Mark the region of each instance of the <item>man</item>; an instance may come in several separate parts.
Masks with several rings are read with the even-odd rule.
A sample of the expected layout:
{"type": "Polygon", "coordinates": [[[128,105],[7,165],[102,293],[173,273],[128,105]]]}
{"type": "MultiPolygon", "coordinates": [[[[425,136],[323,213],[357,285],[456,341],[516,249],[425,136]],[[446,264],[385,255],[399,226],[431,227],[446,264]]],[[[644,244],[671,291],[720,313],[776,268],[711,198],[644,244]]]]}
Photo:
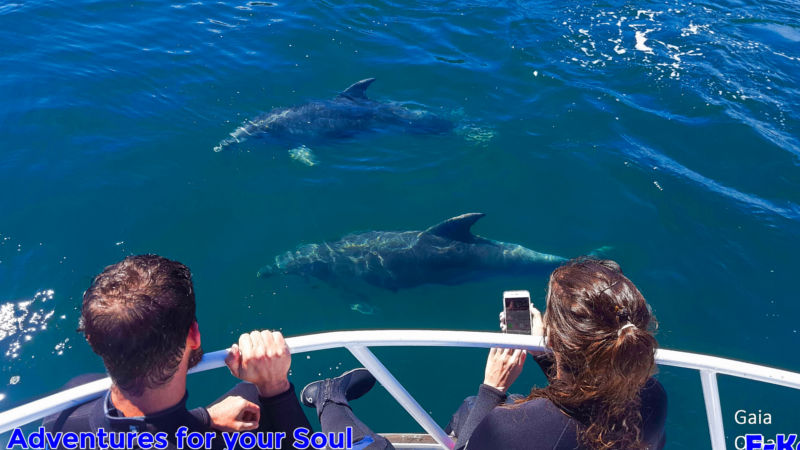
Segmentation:
{"type": "MultiPolygon", "coordinates": [[[[241,335],[225,360],[232,374],[243,381],[208,408],[187,409],[186,375],[188,370],[199,362],[202,356],[200,331],[195,316],[195,297],[189,269],[182,264],[156,255],[130,256],[104,269],[84,294],[81,316],[82,328],[91,347],[102,359],[112,381],[111,389],[98,399],[46,418],[44,424],[47,431],[111,431],[166,432],[171,448],[176,446],[176,431],[184,425],[191,432],[251,430],[286,433],[281,448],[291,448],[293,431],[299,427],[311,428],[288,379],[291,357],[281,332],[259,331],[241,335]]],[[[81,384],[91,380],[85,376],[71,381],[71,385],[81,384]]],[[[224,441],[220,438],[213,441],[213,448],[225,448],[224,441]]]]}

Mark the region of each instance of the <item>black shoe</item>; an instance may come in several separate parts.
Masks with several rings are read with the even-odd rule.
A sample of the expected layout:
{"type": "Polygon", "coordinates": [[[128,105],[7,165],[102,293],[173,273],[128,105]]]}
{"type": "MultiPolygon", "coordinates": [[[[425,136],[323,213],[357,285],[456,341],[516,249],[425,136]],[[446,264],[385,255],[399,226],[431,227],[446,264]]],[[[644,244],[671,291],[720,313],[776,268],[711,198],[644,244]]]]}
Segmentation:
{"type": "Polygon", "coordinates": [[[359,398],[365,394],[374,386],[376,379],[364,368],[359,368],[347,372],[336,378],[320,380],[309,384],[305,386],[301,393],[301,397],[303,404],[309,407],[315,407],[319,415],[325,403],[329,401],[347,406],[349,406],[349,401],[359,398]]]}

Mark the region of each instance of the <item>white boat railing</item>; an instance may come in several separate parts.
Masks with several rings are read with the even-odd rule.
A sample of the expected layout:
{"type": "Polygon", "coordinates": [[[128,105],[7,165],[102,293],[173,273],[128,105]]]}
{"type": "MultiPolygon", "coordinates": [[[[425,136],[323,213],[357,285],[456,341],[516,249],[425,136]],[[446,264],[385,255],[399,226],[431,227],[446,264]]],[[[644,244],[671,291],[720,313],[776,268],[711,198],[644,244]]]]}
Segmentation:
{"type": "MultiPolygon", "coordinates": [[[[428,330],[364,330],[330,332],[286,338],[286,342],[293,354],[336,348],[347,348],[375,377],[400,404],[437,443],[445,448],[451,449],[455,446],[451,439],[368,348],[382,346],[505,347],[544,350],[542,339],[538,337],[484,332],[428,330]]],[[[717,373],[793,388],[800,389],[800,374],[783,370],[701,354],[659,349],[656,356],[657,364],[697,370],[700,374],[713,450],[726,449],[719,393],[717,383],[717,373]]],[[[110,380],[105,378],[63,391],[0,413],[0,434],[62,410],[96,398],[110,386],[110,380]]],[[[224,366],[227,349],[205,354],[203,360],[190,372],[199,372],[224,366]]]]}

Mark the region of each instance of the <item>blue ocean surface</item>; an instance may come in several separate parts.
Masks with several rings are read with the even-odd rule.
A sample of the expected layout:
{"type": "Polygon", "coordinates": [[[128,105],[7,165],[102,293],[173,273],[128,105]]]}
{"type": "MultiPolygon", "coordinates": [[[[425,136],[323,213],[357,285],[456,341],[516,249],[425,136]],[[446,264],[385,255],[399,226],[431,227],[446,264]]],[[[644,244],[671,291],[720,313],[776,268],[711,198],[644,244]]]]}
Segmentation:
{"type": "MultiPolygon", "coordinates": [[[[800,371],[800,295],[797,287],[800,249],[800,18],[798,2],[767,0],[533,2],[253,1],[10,1],[0,5],[0,411],[51,393],[75,375],[104,369],[76,329],[82,295],[96,273],[127,255],[153,252],[184,262],[193,270],[204,349],[226,349],[243,332],[258,328],[280,329],[287,336],[342,329],[405,328],[496,330],[503,289],[529,289],[536,307],[544,308],[546,275],[493,277],[450,286],[431,284],[395,291],[360,285],[358,291],[296,276],[255,277],[258,269],[298,245],[335,240],[351,232],[420,230],[468,211],[487,214],[472,228],[476,234],[571,258],[604,246],[646,296],[661,324],[657,336],[661,347],[703,353],[800,371]],[[307,142],[278,143],[255,137],[212,151],[241,125],[275,108],[332,98],[355,81],[373,77],[369,98],[446,117],[455,127],[447,133],[375,132],[307,142]]],[[[441,425],[482,380],[485,350],[391,348],[374,351],[441,425]]],[[[719,385],[729,447],[744,433],[800,432],[800,392],[722,376],[719,385]],[[770,413],[771,425],[737,425],[733,415],[739,410],[770,413]]],[[[669,394],[668,448],[708,448],[710,443],[699,377],[695,371],[662,367],[658,376],[669,394]]],[[[380,386],[352,406],[380,433],[422,430],[380,386]]],[[[291,380],[297,386],[353,368],[358,364],[344,349],[294,356],[291,380]]],[[[225,369],[190,376],[190,405],[205,405],[235,381],[225,369]]],[[[524,393],[545,379],[530,365],[511,390],[524,393]]]]}

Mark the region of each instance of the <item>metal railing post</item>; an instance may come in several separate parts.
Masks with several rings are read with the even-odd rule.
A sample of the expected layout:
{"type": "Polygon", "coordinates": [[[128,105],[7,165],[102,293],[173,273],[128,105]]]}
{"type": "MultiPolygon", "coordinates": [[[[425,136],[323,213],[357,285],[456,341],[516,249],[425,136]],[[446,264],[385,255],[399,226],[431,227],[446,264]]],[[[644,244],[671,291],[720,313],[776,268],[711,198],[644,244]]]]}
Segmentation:
{"type": "Polygon", "coordinates": [[[720,399],[717,381],[717,376],[716,372],[708,370],[700,370],[700,374],[710,434],[712,449],[717,450],[726,450],[726,445],[722,415],[720,399]]]}
{"type": "Polygon", "coordinates": [[[396,400],[417,422],[429,434],[441,445],[449,449],[454,449],[454,442],[420,405],[368,348],[358,345],[346,345],[346,347],[359,361],[396,400]]]}

